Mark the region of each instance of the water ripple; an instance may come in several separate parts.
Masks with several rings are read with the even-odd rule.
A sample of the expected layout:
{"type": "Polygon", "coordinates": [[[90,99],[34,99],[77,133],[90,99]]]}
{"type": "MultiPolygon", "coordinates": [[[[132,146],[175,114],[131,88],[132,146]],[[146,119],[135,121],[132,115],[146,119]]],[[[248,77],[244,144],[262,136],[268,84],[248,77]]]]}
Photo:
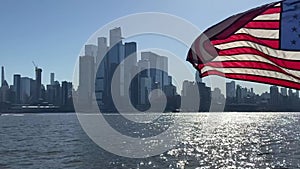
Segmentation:
{"type": "MultiPolygon", "coordinates": [[[[219,168],[300,168],[300,113],[225,113],[223,114],[179,114],[180,118],[178,129],[184,139],[176,146],[163,154],[145,159],[130,159],[117,156],[107,152],[100,148],[91,141],[83,131],[79,124],[75,114],[50,114],[40,115],[30,114],[22,116],[0,116],[0,168],[6,169],[33,168],[63,168],[120,169],[136,168],[141,169],[157,168],[162,169],[169,168],[190,169],[219,168]]],[[[147,129],[137,130],[133,129],[131,134],[135,135],[148,136],[147,129]]],[[[157,144],[158,140],[152,140],[153,144],[157,144]]],[[[153,126],[152,129],[159,128],[159,126],[153,126]]],[[[117,125],[122,128],[122,123],[117,125]]]]}

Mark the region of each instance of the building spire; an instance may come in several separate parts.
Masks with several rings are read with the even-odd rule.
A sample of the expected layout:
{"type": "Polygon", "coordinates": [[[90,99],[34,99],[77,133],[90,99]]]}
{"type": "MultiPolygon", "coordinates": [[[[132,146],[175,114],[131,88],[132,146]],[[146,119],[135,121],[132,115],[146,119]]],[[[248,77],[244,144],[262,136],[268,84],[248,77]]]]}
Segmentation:
{"type": "Polygon", "coordinates": [[[1,71],[1,86],[5,85],[4,84],[5,79],[4,66],[0,67],[2,68],[1,71]]]}

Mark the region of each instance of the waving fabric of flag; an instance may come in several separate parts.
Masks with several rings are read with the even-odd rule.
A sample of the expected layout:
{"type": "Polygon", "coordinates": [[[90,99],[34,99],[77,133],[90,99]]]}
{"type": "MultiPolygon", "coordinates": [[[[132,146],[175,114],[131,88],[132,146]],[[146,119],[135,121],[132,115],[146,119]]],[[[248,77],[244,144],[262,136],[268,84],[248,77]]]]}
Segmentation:
{"type": "Polygon", "coordinates": [[[278,85],[296,89],[300,89],[300,0],[286,0],[265,5],[231,17],[216,25],[208,29],[195,40],[188,54],[187,60],[192,63],[195,68],[199,70],[202,77],[210,75],[216,75],[228,78],[249,81],[259,82],[267,84],[278,85]]]}

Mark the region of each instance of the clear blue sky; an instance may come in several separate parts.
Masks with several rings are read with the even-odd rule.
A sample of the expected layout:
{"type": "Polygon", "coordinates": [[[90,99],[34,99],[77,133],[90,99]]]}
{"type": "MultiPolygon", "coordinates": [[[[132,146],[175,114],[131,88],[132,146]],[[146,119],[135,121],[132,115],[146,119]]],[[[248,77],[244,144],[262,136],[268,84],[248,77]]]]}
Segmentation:
{"type": "Polygon", "coordinates": [[[43,81],[46,85],[49,81],[49,76],[50,72],[55,72],[57,80],[61,81],[64,80],[72,81],[73,72],[75,63],[81,48],[90,36],[97,30],[104,25],[122,16],[139,12],[164,12],[179,16],[191,22],[203,30],[224,19],[229,16],[263,4],[275,1],[273,0],[261,0],[257,1],[251,0],[230,0],[226,1],[218,0],[153,0],[149,1],[143,0],[108,0],[106,1],[96,0],[0,0],[0,65],[4,65],[6,69],[6,78],[11,85],[13,73],[19,73],[25,76],[34,77],[34,69],[31,62],[35,61],[39,66],[43,68],[43,81]]]}

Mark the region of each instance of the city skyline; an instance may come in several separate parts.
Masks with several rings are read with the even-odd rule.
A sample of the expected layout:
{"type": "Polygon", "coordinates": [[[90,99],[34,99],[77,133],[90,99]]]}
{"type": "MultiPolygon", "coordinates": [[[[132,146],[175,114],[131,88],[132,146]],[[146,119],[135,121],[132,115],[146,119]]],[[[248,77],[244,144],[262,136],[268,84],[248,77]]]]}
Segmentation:
{"type": "MultiPolygon", "coordinates": [[[[39,67],[35,66],[33,70],[35,73],[35,77],[28,77],[21,74],[13,74],[13,83],[9,84],[6,80],[5,72],[5,68],[3,65],[1,68],[1,77],[0,98],[1,110],[4,110],[12,108],[16,110],[21,110],[25,107],[22,106],[37,106],[41,105],[46,106],[50,106],[72,107],[72,97],[73,87],[72,82],[62,81],[60,82],[55,79],[55,73],[52,73],[49,75],[50,83],[44,84],[42,82],[43,73],[43,69],[39,67]]],[[[57,108],[59,107],[52,107],[57,108]]]]}
{"type": "MultiPolygon", "coordinates": [[[[299,90],[296,90],[284,87],[270,86],[269,90],[261,94],[255,93],[253,88],[248,88],[240,85],[233,80],[226,83],[226,99],[220,88],[213,88],[206,86],[199,77],[199,73],[196,73],[194,81],[185,80],[182,84],[182,89],[180,93],[176,93],[176,87],[172,83],[172,77],[168,76],[166,84],[169,84],[171,88],[159,88],[165,92],[167,97],[177,95],[183,99],[187,96],[188,107],[181,107],[181,110],[190,111],[203,111],[205,112],[210,110],[209,105],[225,104],[225,111],[296,111],[300,109],[300,105],[299,90]],[[202,99],[199,109],[194,107],[197,101],[196,92],[199,91],[200,101],[202,99]],[[204,98],[207,102],[203,102],[204,98]]],[[[20,74],[13,74],[14,83],[9,85],[6,81],[5,67],[1,66],[1,71],[0,104],[3,99],[13,100],[10,104],[24,104],[24,92],[29,92],[28,94],[32,99],[29,103],[40,104],[46,101],[55,105],[65,105],[70,104],[71,94],[74,89],[71,82],[63,81],[61,83],[55,80],[55,73],[50,73],[48,76],[50,83],[46,84],[41,83],[42,69],[38,67],[35,67],[34,71],[36,75],[35,78],[31,77],[25,77],[20,74]],[[14,92],[13,96],[7,96],[7,91],[14,92]],[[59,96],[56,92],[60,92],[59,96]]],[[[147,96],[148,92],[158,87],[151,87],[151,78],[156,78],[152,81],[157,81],[157,77],[149,75],[151,74],[149,67],[150,65],[149,59],[157,57],[163,57],[151,52],[143,52],[140,60],[136,60],[137,66],[146,66],[147,74],[142,72],[138,77],[149,77],[149,87],[148,91],[142,91],[139,89],[136,102],[137,105],[148,104],[147,96]]],[[[166,105],[174,108],[179,101],[174,98],[166,105]]],[[[135,42],[125,43],[136,46],[135,42]]],[[[142,86],[146,86],[147,80],[142,83],[142,86]]],[[[133,47],[131,52],[135,51],[137,47],[133,47]]],[[[90,54],[88,46],[86,54],[90,54]]],[[[97,96],[97,89],[91,89],[95,91],[97,96]]],[[[76,93],[80,92],[79,88],[78,91],[73,91],[76,93]]],[[[99,106],[102,105],[98,101],[99,106]]],[[[86,56],[82,56],[83,59],[86,56]]],[[[91,64],[95,64],[93,61],[91,64]]]]}
{"type": "MultiPolygon", "coordinates": [[[[165,92],[167,97],[175,97],[176,93],[176,88],[172,83],[172,77],[167,74],[169,73],[168,66],[168,57],[159,55],[151,51],[141,52],[140,58],[138,58],[138,43],[134,41],[123,42],[123,39],[121,27],[117,27],[109,30],[109,37],[97,37],[97,45],[91,44],[86,44],[84,52],[79,59],[79,74],[78,97],[78,104],[83,105],[88,105],[92,103],[92,97],[94,92],[99,106],[106,111],[115,111],[116,107],[112,97],[116,97],[122,100],[122,104],[123,109],[130,109],[130,101],[137,108],[146,109],[150,104],[148,97],[154,89],[159,89],[165,92]],[[130,100],[128,103],[128,97],[130,100]]],[[[161,95],[156,96],[161,98],[161,95]]]]}
{"type": "MultiPolygon", "coordinates": [[[[2,79],[3,79],[4,76],[4,80],[9,84],[7,85],[12,85],[14,84],[15,76],[18,75],[22,77],[23,78],[35,79],[36,77],[36,71],[35,73],[36,67],[32,67],[33,76],[26,76],[21,73],[13,73],[11,78],[8,78],[13,80],[9,81],[7,77],[9,77],[6,72],[7,68],[5,65],[0,65],[1,69],[1,82],[3,83],[2,79]]],[[[46,76],[42,73],[43,74],[42,79],[49,79],[45,81],[47,82],[45,84],[42,80],[42,85],[49,84],[54,84],[55,81],[62,82],[68,80],[60,80],[56,79],[57,72],[52,72],[47,76],[46,74],[46,76]]],[[[40,69],[44,70],[44,68],[40,67],[37,68],[40,69]]]]}

